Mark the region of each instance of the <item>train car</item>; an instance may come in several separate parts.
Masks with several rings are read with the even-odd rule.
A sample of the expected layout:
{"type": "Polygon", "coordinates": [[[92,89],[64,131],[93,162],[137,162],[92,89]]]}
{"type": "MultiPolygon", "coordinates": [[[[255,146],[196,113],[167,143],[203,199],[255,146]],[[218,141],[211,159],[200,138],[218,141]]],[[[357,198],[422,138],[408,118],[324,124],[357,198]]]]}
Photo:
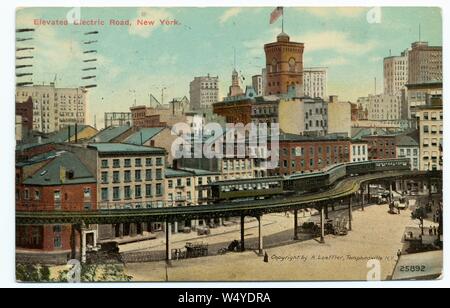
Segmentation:
{"type": "Polygon", "coordinates": [[[297,193],[306,192],[312,192],[320,190],[322,188],[327,186],[328,180],[328,174],[324,172],[313,172],[315,173],[297,174],[285,177],[284,186],[285,190],[297,193]]]}
{"type": "Polygon", "coordinates": [[[406,170],[410,170],[410,159],[406,158],[402,158],[400,159],[381,160],[377,160],[371,161],[374,163],[375,167],[374,166],[376,172],[383,171],[406,170]]]}
{"type": "Polygon", "coordinates": [[[344,164],[338,164],[331,167],[328,170],[324,171],[328,174],[328,178],[326,183],[325,183],[327,186],[332,185],[337,181],[343,178],[347,175],[346,165],[344,164]]]}
{"type": "Polygon", "coordinates": [[[244,179],[222,181],[218,181],[210,184],[210,200],[216,202],[226,200],[267,198],[272,196],[284,194],[284,188],[283,177],[268,177],[266,178],[244,179]]]}
{"type": "Polygon", "coordinates": [[[358,162],[350,163],[346,164],[346,172],[347,176],[357,175],[370,173],[375,171],[375,164],[371,161],[365,161],[363,162],[358,162]]]}
{"type": "Polygon", "coordinates": [[[410,170],[410,163],[409,159],[402,158],[400,159],[373,160],[363,162],[349,163],[346,166],[346,170],[347,176],[355,175],[364,174],[375,172],[385,171],[404,170],[410,170]]]}

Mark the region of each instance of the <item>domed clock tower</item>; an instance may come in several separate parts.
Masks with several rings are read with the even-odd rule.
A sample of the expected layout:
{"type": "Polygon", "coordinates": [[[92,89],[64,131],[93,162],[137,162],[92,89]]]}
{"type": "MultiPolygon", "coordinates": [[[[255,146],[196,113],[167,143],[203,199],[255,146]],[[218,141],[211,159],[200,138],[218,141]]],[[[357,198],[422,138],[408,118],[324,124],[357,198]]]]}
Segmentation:
{"type": "Polygon", "coordinates": [[[273,43],[264,44],[264,48],[266,56],[266,71],[267,77],[266,84],[265,95],[275,95],[286,94],[290,86],[295,86],[297,91],[303,92],[303,59],[304,43],[291,42],[289,36],[283,32],[277,36],[277,41],[273,43]]]}

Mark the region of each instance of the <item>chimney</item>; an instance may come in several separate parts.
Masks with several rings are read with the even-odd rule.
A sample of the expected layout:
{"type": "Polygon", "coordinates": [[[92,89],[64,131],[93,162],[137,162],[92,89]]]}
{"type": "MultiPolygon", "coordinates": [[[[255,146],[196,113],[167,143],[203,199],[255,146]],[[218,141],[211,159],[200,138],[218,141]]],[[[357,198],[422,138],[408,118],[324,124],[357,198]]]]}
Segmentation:
{"type": "Polygon", "coordinates": [[[337,103],[338,101],[338,96],[336,95],[330,95],[329,98],[329,103],[337,103]]]}

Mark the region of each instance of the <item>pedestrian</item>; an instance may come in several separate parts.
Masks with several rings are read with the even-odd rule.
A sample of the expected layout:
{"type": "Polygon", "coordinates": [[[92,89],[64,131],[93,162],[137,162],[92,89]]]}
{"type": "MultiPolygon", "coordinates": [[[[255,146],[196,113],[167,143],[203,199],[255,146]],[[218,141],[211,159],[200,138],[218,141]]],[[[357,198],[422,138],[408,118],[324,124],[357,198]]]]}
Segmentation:
{"type": "Polygon", "coordinates": [[[397,256],[399,259],[402,254],[402,252],[400,248],[397,253],[397,256]]]}
{"type": "Polygon", "coordinates": [[[433,227],[434,234],[436,237],[437,233],[437,229],[436,226],[433,227]]]}
{"type": "Polygon", "coordinates": [[[433,222],[436,223],[436,213],[434,213],[433,216],[433,222]]]}
{"type": "Polygon", "coordinates": [[[267,252],[265,252],[264,258],[264,262],[267,263],[269,262],[269,257],[267,252]]]}
{"type": "Polygon", "coordinates": [[[431,226],[429,229],[429,235],[432,236],[433,234],[433,230],[431,226]]]}

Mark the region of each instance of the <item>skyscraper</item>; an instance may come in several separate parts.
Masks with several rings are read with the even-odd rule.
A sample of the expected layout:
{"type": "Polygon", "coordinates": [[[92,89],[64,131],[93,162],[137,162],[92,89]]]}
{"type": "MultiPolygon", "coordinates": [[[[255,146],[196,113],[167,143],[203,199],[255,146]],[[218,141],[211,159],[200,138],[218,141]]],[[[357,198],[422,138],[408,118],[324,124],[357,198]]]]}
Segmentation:
{"type": "Polygon", "coordinates": [[[192,110],[196,110],[208,107],[210,107],[219,100],[219,77],[213,77],[208,74],[207,76],[197,77],[190,83],[190,102],[192,110]]]}
{"type": "Polygon", "coordinates": [[[429,46],[427,42],[416,42],[412,44],[412,47],[408,54],[409,69],[409,73],[408,84],[415,84],[422,83],[430,81],[441,81],[443,77],[442,76],[442,46],[429,46]]]}

